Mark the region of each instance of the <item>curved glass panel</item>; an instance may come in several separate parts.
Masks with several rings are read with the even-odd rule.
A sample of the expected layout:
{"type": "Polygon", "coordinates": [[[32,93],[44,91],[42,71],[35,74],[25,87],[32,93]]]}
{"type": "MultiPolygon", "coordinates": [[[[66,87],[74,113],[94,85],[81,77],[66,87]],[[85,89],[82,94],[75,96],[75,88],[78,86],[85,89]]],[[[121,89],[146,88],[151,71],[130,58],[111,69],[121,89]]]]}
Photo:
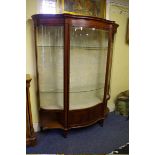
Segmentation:
{"type": "Polygon", "coordinates": [[[64,49],[63,34],[63,27],[61,26],[40,26],[38,27],[37,40],[37,49],[38,63],[37,61],[38,67],[39,85],[40,103],[40,107],[46,109],[63,109],[63,53],[64,49]]]}
{"type": "Polygon", "coordinates": [[[106,63],[108,47],[108,31],[91,28],[76,27],[72,27],[71,29],[70,36],[70,95],[69,93],[70,99],[70,104],[69,106],[70,110],[77,109],[87,108],[93,106],[102,102],[103,101],[104,89],[105,76],[106,68],[106,63]]]}

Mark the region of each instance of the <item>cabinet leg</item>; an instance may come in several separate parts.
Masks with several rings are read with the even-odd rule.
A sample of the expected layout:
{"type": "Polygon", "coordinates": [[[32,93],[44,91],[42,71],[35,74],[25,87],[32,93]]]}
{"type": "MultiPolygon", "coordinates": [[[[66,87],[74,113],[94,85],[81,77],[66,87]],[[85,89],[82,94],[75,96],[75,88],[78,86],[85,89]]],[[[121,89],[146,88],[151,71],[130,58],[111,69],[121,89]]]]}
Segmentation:
{"type": "Polygon", "coordinates": [[[68,132],[68,130],[64,130],[64,138],[67,138],[68,132]]]}
{"type": "Polygon", "coordinates": [[[40,127],[40,132],[44,131],[43,130],[43,127],[41,125],[40,127]]]}
{"type": "Polygon", "coordinates": [[[103,127],[104,121],[104,119],[103,119],[99,121],[99,125],[102,127],[103,127]]]}

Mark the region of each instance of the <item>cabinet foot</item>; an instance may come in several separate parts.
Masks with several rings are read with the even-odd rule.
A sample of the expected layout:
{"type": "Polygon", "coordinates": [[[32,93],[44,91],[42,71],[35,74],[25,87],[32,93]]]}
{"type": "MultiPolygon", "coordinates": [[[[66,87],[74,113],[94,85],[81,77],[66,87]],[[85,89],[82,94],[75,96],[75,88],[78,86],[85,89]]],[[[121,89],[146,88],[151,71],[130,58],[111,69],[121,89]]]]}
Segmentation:
{"type": "Polygon", "coordinates": [[[67,139],[68,131],[69,130],[64,130],[64,135],[63,133],[65,139],[66,137],[67,139]]]}
{"type": "Polygon", "coordinates": [[[41,125],[40,127],[40,132],[44,131],[43,130],[43,127],[41,125]]]}
{"type": "Polygon", "coordinates": [[[99,125],[102,127],[103,127],[104,121],[104,119],[103,119],[99,121],[99,125]]]}

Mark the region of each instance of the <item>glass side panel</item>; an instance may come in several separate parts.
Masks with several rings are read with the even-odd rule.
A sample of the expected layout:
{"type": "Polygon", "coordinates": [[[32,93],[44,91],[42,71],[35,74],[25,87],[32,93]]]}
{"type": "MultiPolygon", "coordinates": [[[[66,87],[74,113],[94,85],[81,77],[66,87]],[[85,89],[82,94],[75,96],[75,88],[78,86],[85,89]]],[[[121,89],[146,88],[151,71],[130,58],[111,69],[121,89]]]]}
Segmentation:
{"type": "Polygon", "coordinates": [[[93,28],[73,27],[71,28],[70,39],[71,37],[70,44],[70,96],[70,104],[69,106],[70,110],[76,109],[87,108],[95,105],[102,102],[103,101],[104,89],[105,76],[106,68],[106,64],[108,45],[108,31],[101,30],[93,28]]]}
{"type": "Polygon", "coordinates": [[[61,26],[40,26],[38,27],[37,40],[37,50],[38,60],[37,65],[38,63],[39,82],[40,104],[41,108],[48,109],[63,109],[63,51],[64,47],[63,36],[63,27],[61,26]]]}

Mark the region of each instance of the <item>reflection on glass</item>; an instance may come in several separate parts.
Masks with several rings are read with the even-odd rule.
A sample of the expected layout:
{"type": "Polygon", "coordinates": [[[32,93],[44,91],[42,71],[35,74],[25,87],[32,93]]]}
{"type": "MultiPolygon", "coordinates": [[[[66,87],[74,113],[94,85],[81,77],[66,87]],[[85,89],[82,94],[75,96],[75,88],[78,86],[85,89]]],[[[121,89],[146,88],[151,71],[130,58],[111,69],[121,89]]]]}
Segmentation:
{"type": "Polygon", "coordinates": [[[41,0],[40,8],[41,6],[40,11],[40,13],[43,14],[55,14],[56,12],[56,0],[41,0]]]}
{"type": "Polygon", "coordinates": [[[40,104],[41,108],[48,109],[62,109],[63,107],[63,57],[63,27],[59,26],[41,26],[38,28],[37,39],[37,47],[38,63],[37,61],[38,66],[39,78],[40,104]],[[61,90],[60,92],[55,94],[56,90],[61,90]]]}
{"type": "Polygon", "coordinates": [[[106,64],[107,53],[108,41],[108,32],[103,30],[99,30],[94,28],[74,27],[72,27],[70,37],[71,37],[70,46],[70,100],[70,109],[78,109],[90,107],[102,102],[103,101],[104,87],[105,78],[106,64]]]}

